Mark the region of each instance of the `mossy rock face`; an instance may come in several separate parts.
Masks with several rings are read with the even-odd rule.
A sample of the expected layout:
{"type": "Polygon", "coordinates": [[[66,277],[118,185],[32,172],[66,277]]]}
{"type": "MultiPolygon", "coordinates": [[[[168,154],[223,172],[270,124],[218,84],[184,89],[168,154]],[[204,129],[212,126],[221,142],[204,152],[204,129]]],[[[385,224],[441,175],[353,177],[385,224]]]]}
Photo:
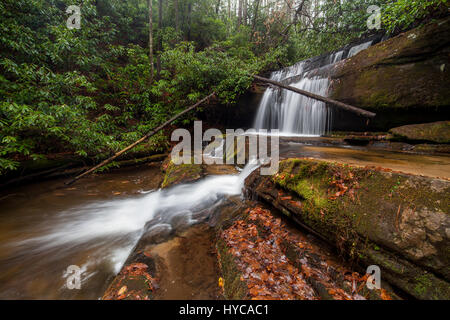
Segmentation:
{"type": "Polygon", "coordinates": [[[202,165],[198,164],[181,164],[177,165],[170,158],[164,162],[162,167],[165,172],[164,180],[161,185],[161,188],[165,188],[182,183],[185,183],[195,181],[199,179],[203,176],[203,170],[202,165]]]}
{"type": "MultiPolygon", "coordinates": [[[[380,247],[395,259],[405,261],[410,265],[398,262],[405,270],[411,270],[405,273],[406,280],[396,285],[417,298],[448,297],[450,276],[450,218],[448,212],[450,205],[450,182],[448,181],[366,168],[362,168],[321,161],[302,159],[288,159],[280,163],[279,173],[271,177],[260,176],[255,170],[246,180],[247,189],[323,238],[334,244],[351,257],[358,259],[365,258],[368,263],[375,263],[373,258],[367,258],[368,250],[380,251],[380,247]],[[421,294],[411,292],[411,284],[417,284],[414,278],[425,270],[429,270],[429,277],[444,283],[438,288],[446,288],[447,292],[442,291],[431,293],[426,287],[421,294]],[[411,265],[415,268],[413,273],[411,265]]],[[[388,273],[392,274],[389,265],[381,266],[388,273]]],[[[429,285],[436,287],[433,281],[429,285]]]]}
{"type": "Polygon", "coordinates": [[[249,295],[248,288],[246,284],[241,278],[242,274],[233,257],[225,243],[222,239],[218,239],[216,246],[220,268],[223,276],[224,288],[224,297],[229,300],[241,300],[248,299],[249,295]]]}
{"type": "MultiPolygon", "coordinates": [[[[450,108],[450,91],[447,86],[450,81],[450,61],[449,57],[450,47],[450,18],[446,18],[402,34],[364,50],[355,56],[338,63],[332,73],[332,84],[330,97],[353,105],[380,113],[404,111],[406,117],[409,109],[419,109],[425,112],[442,112],[450,108]]],[[[401,117],[401,113],[396,116],[401,117]]]]}
{"type": "Polygon", "coordinates": [[[435,300],[446,300],[450,299],[449,283],[446,281],[408,261],[393,254],[379,247],[374,248],[364,247],[364,254],[360,256],[361,261],[369,265],[378,265],[381,270],[381,278],[412,296],[418,299],[435,300]]]}
{"type": "Polygon", "coordinates": [[[441,121],[439,122],[427,123],[423,124],[409,125],[399,127],[391,129],[390,131],[393,135],[393,139],[403,140],[415,142],[429,142],[449,144],[450,142],[450,121],[441,121]]]}

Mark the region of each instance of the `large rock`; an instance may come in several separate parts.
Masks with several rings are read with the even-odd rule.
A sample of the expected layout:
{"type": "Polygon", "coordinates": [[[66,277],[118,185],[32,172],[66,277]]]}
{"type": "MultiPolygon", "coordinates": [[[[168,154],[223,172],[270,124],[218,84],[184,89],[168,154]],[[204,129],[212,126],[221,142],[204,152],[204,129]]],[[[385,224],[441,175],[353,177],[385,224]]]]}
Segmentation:
{"type": "Polygon", "coordinates": [[[441,121],[439,122],[429,123],[403,126],[391,129],[389,133],[393,133],[394,139],[398,139],[415,142],[417,141],[421,142],[424,141],[426,142],[443,143],[447,144],[450,143],[450,121],[441,121]]]}
{"type": "Polygon", "coordinates": [[[450,98],[450,91],[448,87],[450,80],[450,17],[401,34],[364,50],[355,56],[338,63],[332,73],[331,98],[376,112],[378,115],[372,123],[374,127],[385,129],[404,124],[413,123],[420,119],[427,121],[444,117],[449,114],[450,98]]]}
{"type": "Polygon", "coordinates": [[[195,181],[199,179],[204,175],[202,165],[193,163],[189,164],[184,164],[176,165],[169,156],[163,164],[162,168],[165,174],[164,179],[161,185],[161,188],[165,188],[182,183],[186,183],[195,181]]]}
{"type": "Polygon", "coordinates": [[[365,265],[375,264],[381,266],[383,278],[414,297],[422,299],[450,299],[450,218],[448,212],[450,205],[450,182],[448,181],[366,168],[361,168],[321,161],[301,159],[288,159],[280,163],[279,173],[274,176],[260,176],[256,170],[246,180],[246,188],[259,198],[269,203],[293,219],[318,236],[335,245],[349,256],[361,262],[365,265]]]}

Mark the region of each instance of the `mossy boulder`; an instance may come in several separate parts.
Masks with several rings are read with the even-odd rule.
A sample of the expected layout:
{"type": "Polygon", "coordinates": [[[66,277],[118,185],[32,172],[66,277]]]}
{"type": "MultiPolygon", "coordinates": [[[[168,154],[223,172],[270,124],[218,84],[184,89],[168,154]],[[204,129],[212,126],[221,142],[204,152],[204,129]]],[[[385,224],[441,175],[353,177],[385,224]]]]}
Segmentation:
{"type": "Polygon", "coordinates": [[[393,139],[400,140],[410,141],[415,142],[426,142],[450,144],[450,121],[441,121],[439,122],[427,123],[423,124],[407,125],[391,129],[390,132],[393,136],[393,139]]]}
{"type": "Polygon", "coordinates": [[[161,188],[165,188],[182,183],[185,183],[195,181],[199,179],[204,175],[202,165],[193,163],[189,164],[181,164],[177,165],[169,157],[163,164],[162,168],[165,173],[164,179],[161,185],[161,188]]]}
{"type": "Polygon", "coordinates": [[[350,257],[366,264],[377,264],[392,283],[414,297],[425,299],[439,298],[450,299],[450,218],[448,212],[450,205],[450,181],[435,179],[367,168],[354,167],[330,162],[302,159],[288,159],[280,163],[279,173],[273,176],[260,176],[256,170],[246,179],[246,187],[250,192],[273,206],[331,244],[336,246],[350,257]],[[424,273],[429,281],[425,283],[422,278],[424,273]],[[378,255],[376,260],[374,253],[378,255]]]}
{"type": "Polygon", "coordinates": [[[375,112],[379,115],[374,120],[373,125],[378,128],[384,127],[390,124],[398,125],[411,123],[413,113],[417,113],[427,118],[431,113],[442,118],[443,112],[448,114],[450,105],[450,91],[447,86],[450,81],[450,18],[446,18],[412,30],[375,45],[346,60],[339,62],[332,72],[331,78],[332,82],[330,97],[375,112]]]}

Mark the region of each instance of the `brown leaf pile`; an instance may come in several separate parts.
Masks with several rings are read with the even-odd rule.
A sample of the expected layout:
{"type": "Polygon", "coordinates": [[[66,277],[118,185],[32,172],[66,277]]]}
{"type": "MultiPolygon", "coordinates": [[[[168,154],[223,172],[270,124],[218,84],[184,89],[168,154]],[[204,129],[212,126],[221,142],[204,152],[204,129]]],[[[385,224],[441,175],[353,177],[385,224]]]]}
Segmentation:
{"type": "Polygon", "coordinates": [[[252,299],[315,299],[315,295],[313,289],[306,283],[302,274],[288,260],[282,251],[280,245],[283,238],[288,236],[287,232],[282,227],[281,220],[272,216],[269,211],[261,208],[255,208],[250,211],[248,222],[241,220],[235,221],[231,227],[223,232],[222,236],[228,246],[238,265],[242,272],[241,280],[246,282],[252,299]],[[257,224],[262,230],[268,232],[262,238],[259,234],[257,224]]]}
{"type": "MultiPolygon", "coordinates": [[[[289,230],[284,222],[272,215],[270,211],[259,207],[247,209],[248,218],[244,220],[236,220],[231,227],[222,232],[222,237],[234,258],[235,262],[242,273],[241,280],[247,284],[249,294],[251,299],[279,299],[288,300],[292,299],[307,300],[322,299],[320,295],[314,289],[319,285],[326,290],[331,298],[337,300],[363,300],[367,298],[367,290],[364,290],[368,275],[362,276],[356,272],[349,272],[344,266],[332,266],[323,254],[317,251],[317,247],[313,247],[306,239],[289,230]],[[293,260],[289,260],[286,256],[286,243],[295,248],[294,258],[290,255],[293,260]]],[[[382,288],[378,295],[382,299],[391,299],[389,294],[382,288]]]]}
{"type": "Polygon", "coordinates": [[[105,295],[103,299],[106,300],[121,300],[125,299],[142,300],[149,300],[148,291],[154,291],[157,287],[156,279],[151,276],[147,271],[148,267],[145,263],[134,263],[124,267],[120,273],[111,287],[105,295]],[[127,282],[127,284],[134,280],[145,284],[145,290],[129,290],[129,285],[121,285],[127,282]]]}
{"type": "Polygon", "coordinates": [[[335,200],[340,197],[345,195],[347,192],[352,200],[355,200],[355,190],[359,189],[359,184],[358,180],[354,176],[354,174],[350,171],[345,170],[341,169],[342,165],[332,173],[332,178],[330,183],[330,187],[328,191],[331,196],[328,198],[331,200],[335,200]]]}

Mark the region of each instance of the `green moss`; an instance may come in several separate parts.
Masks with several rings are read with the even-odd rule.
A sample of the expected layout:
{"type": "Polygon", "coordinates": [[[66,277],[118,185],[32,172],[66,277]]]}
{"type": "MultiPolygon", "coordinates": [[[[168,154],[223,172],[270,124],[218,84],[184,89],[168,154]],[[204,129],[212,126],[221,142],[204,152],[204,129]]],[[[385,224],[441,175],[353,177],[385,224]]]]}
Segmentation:
{"type": "Polygon", "coordinates": [[[272,182],[258,185],[256,193],[287,215],[292,215],[294,219],[335,244],[339,250],[347,256],[362,261],[368,265],[375,264],[382,268],[387,280],[418,298],[447,297],[448,283],[440,278],[448,276],[448,268],[443,268],[450,260],[450,250],[436,245],[438,260],[432,256],[419,260],[408,255],[406,249],[399,248],[396,243],[396,233],[403,231],[398,229],[399,218],[403,212],[429,213],[434,212],[439,215],[447,213],[450,206],[450,184],[442,180],[367,168],[363,168],[322,161],[302,159],[288,159],[280,162],[279,174],[269,178],[272,182]],[[424,269],[434,270],[421,279],[415,277],[422,275],[424,269]],[[282,190],[278,192],[273,191],[273,183],[282,190]],[[432,281],[431,290],[426,278],[432,281]],[[286,199],[286,193],[292,196],[286,199]]]}
{"type": "Polygon", "coordinates": [[[431,287],[432,285],[432,283],[427,274],[423,274],[425,275],[421,275],[415,278],[416,282],[414,289],[419,296],[424,296],[431,287]]]}
{"type": "Polygon", "coordinates": [[[219,239],[216,244],[216,248],[219,255],[219,262],[222,274],[224,281],[224,295],[226,299],[233,300],[240,300],[244,299],[248,297],[248,290],[247,286],[244,282],[240,280],[242,275],[237,266],[231,253],[229,253],[228,248],[223,240],[219,239]]]}
{"type": "Polygon", "coordinates": [[[423,142],[421,141],[430,142],[448,144],[450,143],[450,121],[442,121],[438,122],[403,126],[391,129],[390,131],[393,135],[393,140],[413,142],[423,142]]]}
{"type": "Polygon", "coordinates": [[[170,161],[167,167],[165,176],[161,186],[161,188],[166,188],[173,185],[177,184],[181,182],[186,182],[193,181],[198,179],[202,176],[203,170],[201,165],[193,164],[183,164],[177,165],[170,161]]]}
{"type": "Polygon", "coordinates": [[[410,108],[418,108],[437,115],[437,108],[447,108],[450,104],[450,92],[447,87],[450,80],[450,72],[442,72],[439,67],[443,64],[448,64],[447,53],[441,44],[449,30],[449,19],[441,24],[436,24],[432,27],[423,29],[424,34],[415,29],[373,46],[338,65],[332,74],[333,84],[331,92],[331,98],[374,111],[380,114],[375,121],[380,122],[388,121],[388,118],[399,117],[394,123],[405,124],[410,108]],[[380,115],[387,110],[399,113],[393,114],[380,115]],[[409,37],[413,32],[416,37],[409,37]],[[379,120],[380,117],[387,118],[379,120]]]}
{"type": "MultiPolygon", "coordinates": [[[[332,240],[341,239],[345,248],[352,250],[353,244],[360,242],[361,235],[382,239],[384,234],[393,232],[390,227],[395,226],[399,208],[408,208],[412,206],[417,210],[424,210],[429,209],[438,211],[447,212],[450,205],[450,200],[447,196],[450,192],[449,186],[440,191],[434,191],[428,186],[418,186],[419,182],[409,180],[406,176],[326,162],[321,162],[298,159],[288,159],[280,163],[280,172],[272,177],[272,181],[282,188],[298,197],[302,205],[300,218],[310,227],[326,236],[332,240]],[[347,193],[335,195],[338,190],[332,182],[338,180],[348,188],[347,193]]],[[[359,253],[353,249],[352,254],[357,257],[359,253]]]]}

